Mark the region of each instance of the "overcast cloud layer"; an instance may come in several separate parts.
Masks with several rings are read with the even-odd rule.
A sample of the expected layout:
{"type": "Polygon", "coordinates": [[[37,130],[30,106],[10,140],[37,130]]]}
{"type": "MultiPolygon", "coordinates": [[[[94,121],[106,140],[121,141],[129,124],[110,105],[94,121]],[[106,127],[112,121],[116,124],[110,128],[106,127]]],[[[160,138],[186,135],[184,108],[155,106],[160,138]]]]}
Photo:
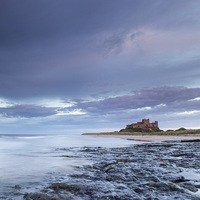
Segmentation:
{"type": "Polygon", "coordinates": [[[151,121],[158,120],[161,128],[176,128],[181,126],[190,127],[200,127],[200,56],[200,0],[194,0],[122,0],[87,0],[81,1],[67,0],[37,0],[33,1],[21,0],[1,0],[0,5],[0,121],[0,133],[77,133],[102,130],[113,130],[123,128],[128,123],[139,121],[143,118],[150,118],[151,121]]]}

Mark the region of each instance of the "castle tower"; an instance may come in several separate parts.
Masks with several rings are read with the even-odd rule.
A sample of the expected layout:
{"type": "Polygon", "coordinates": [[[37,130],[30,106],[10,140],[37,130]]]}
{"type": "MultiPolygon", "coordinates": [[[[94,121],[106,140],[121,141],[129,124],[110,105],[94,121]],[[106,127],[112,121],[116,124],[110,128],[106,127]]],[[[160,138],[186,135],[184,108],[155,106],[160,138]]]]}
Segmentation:
{"type": "Polygon", "coordinates": [[[149,124],[149,119],[142,119],[142,123],[145,124],[149,124]]]}

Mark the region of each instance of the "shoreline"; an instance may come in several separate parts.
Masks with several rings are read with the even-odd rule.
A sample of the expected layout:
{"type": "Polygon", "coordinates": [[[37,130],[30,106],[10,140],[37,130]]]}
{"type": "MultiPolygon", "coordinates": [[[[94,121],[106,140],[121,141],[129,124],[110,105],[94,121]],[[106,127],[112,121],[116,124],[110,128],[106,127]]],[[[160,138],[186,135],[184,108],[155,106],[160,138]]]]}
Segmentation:
{"type": "Polygon", "coordinates": [[[93,134],[92,135],[88,134],[89,135],[84,134],[84,136],[88,136],[105,137],[111,137],[120,138],[124,139],[137,141],[152,142],[159,142],[172,141],[189,140],[200,140],[200,135],[197,136],[197,135],[179,136],[165,135],[133,135],[113,135],[93,134]]]}
{"type": "MultiPolygon", "coordinates": [[[[66,145],[66,140],[61,139],[62,143],[58,143],[47,151],[39,151],[37,147],[37,154],[32,154],[34,147],[30,152],[29,157],[36,156],[41,159],[43,164],[44,157],[38,156],[45,152],[45,157],[51,162],[59,163],[59,170],[55,170],[57,165],[52,165],[53,168],[46,169],[42,172],[45,176],[33,182],[32,178],[24,182],[15,182],[11,183],[6,191],[2,186],[2,191],[0,195],[0,199],[25,199],[23,200],[38,199],[50,200],[57,199],[69,199],[73,200],[80,199],[158,199],[165,197],[168,199],[200,199],[200,142],[200,136],[191,135],[185,136],[131,135],[103,135],[93,134],[91,138],[79,138],[78,142],[80,141],[89,141],[91,145],[72,146],[66,145]],[[118,140],[117,144],[126,142],[125,139],[134,140],[127,143],[133,143],[137,140],[143,141],[138,144],[110,147],[111,143],[109,142],[110,138],[121,138],[125,140],[118,140]],[[109,147],[99,145],[101,141],[108,141],[109,147]],[[67,166],[68,161],[73,168],[73,171],[68,171],[67,166]],[[167,140],[177,140],[170,142],[163,142],[167,140]],[[98,145],[94,145],[93,141],[97,141],[98,145]],[[183,141],[182,139],[188,139],[183,141]]],[[[30,177],[30,172],[26,175],[24,170],[23,175],[30,177]]],[[[40,166],[38,161],[36,167],[40,166]]]]}

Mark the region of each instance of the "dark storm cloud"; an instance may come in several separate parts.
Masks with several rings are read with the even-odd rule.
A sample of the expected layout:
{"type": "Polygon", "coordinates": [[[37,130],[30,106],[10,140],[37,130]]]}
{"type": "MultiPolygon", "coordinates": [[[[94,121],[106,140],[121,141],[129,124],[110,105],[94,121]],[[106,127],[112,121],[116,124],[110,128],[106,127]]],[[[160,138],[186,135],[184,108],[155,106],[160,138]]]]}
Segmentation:
{"type": "Polygon", "coordinates": [[[0,2],[0,25],[1,29],[0,34],[0,57],[1,61],[0,68],[0,78],[1,82],[0,91],[2,96],[19,98],[29,96],[67,96],[76,98],[82,95],[87,95],[95,92],[87,88],[87,84],[97,84],[103,80],[113,79],[114,82],[119,81],[124,82],[126,78],[125,74],[129,74],[130,66],[122,63],[119,70],[115,65],[115,60],[111,65],[108,61],[101,60],[101,66],[99,63],[99,58],[95,59],[92,50],[100,48],[103,55],[108,54],[117,54],[122,51],[123,45],[128,36],[132,41],[144,34],[137,30],[141,27],[152,27],[156,29],[177,29],[192,26],[194,29],[198,23],[197,12],[194,8],[198,1],[190,1],[182,0],[175,3],[171,0],[170,1],[152,0],[147,1],[135,0],[115,1],[89,0],[83,1],[45,0],[27,1],[23,0],[15,1],[11,1],[4,0],[0,2]],[[118,76],[112,76],[113,71],[116,74],[120,74],[120,78],[118,76]]]}
{"type": "Polygon", "coordinates": [[[48,1],[44,0],[38,1],[28,1],[20,0],[18,1],[1,1],[1,19],[0,23],[2,28],[1,35],[1,44],[11,44],[29,42],[37,42],[38,39],[41,40],[51,37],[63,37],[67,35],[69,39],[78,36],[87,34],[91,35],[103,30],[107,30],[118,29],[119,26],[123,25],[122,28],[129,26],[129,20],[134,20],[134,24],[139,24],[131,14],[139,8],[143,8],[139,1],[134,1],[126,0],[126,3],[118,0],[116,1],[99,1],[101,0],[94,1],[90,0],[84,1],[65,1],[61,0],[55,1],[50,0],[48,1]]]}
{"type": "Polygon", "coordinates": [[[4,117],[11,118],[9,117],[16,118],[20,117],[25,118],[43,117],[45,117],[57,114],[56,113],[55,108],[50,108],[34,105],[16,105],[11,107],[5,108],[0,108],[0,114],[4,116],[4,117]]]}
{"type": "Polygon", "coordinates": [[[174,107],[174,111],[182,110],[189,109],[193,108],[193,109],[198,107],[198,103],[194,101],[187,102],[190,100],[200,96],[200,88],[173,87],[166,86],[162,86],[164,87],[149,88],[138,90],[133,91],[134,95],[128,95],[104,99],[104,100],[88,102],[84,103],[82,102],[77,104],[77,107],[81,108],[92,113],[94,112],[101,113],[113,112],[115,111],[133,109],[138,109],[146,107],[153,107],[166,104],[168,106],[173,105],[174,107]],[[176,110],[175,108],[176,105],[176,110]]]}
{"type": "Polygon", "coordinates": [[[0,98],[11,100],[12,107],[0,108],[1,116],[7,117],[26,118],[43,117],[56,115],[56,120],[62,118],[61,123],[66,124],[66,117],[70,118],[70,123],[87,124],[92,118],[95,126],[95,120],[119,121],[123,118],[127,119],[133,115],[129,110],[138,110],[133,112],[139,117],[151,113],[147,110],[140,110],[144,107],[152,107],[151,112],[159,114],[165,112],[182,112],[193,109],[197,110],[199,101],[187,101],[199,96],[199,56],[199,31],[200,15],[199,10],[200,0],[167,0],[94,0],[77,1],[73,0],[36,0],[32,1],[22,0],[1,0],[0,6],[0,98]],[[76,104],[70,108],[62,107],[58,108],[42,106],[31,98],[52,100],[56,99],[72,99],[76,104]],[[105,99],[86,103],[85,99],[92,98],[105,99]],[[171,85],[171,87],[159,87],[162,85],[171,85]],[[172,85],[181,85],[186,87],[177,87],[172,85]],[[75,118],[73,114],[81,114],[75,118]],[[159,107],[160,104],[167,105],[159,107]],[[150,88],[141,89],[147,86],[150,88]]]}
{"type": "MultiPolygon", "coordinates": [[[[22,41],[29,40],[39,37],[43,38],[50,37],[53,35],[65,35],[70,36],[86,34],[97,33],[97,31],[118,29],[118,27],[126,28],[132,26],[137,27],[146,24],[154,22],[157,27],[161,26],[166,27],[166,23],[169,27],[166,28],[181,26],[184,27],[186,22],[187,24],[192,26],[199,21],[193,17],[198,14],[198,10],[193,10],[192,13],[187,13],[187,9],[194,8],[192,7],[199,5],[197,0],[190,1],[184,0],[177,0],[174,4],[173,0],[166,1],[160,0],[150,0],[146,1],[142,0],[127,0],[123,1],[119,0],[112,1],[98,0],[94,1],[92,0],[78,1],[68,0],[70,1],[59,0],[55,1],[49,0],[24,1],[26,0],[13,1],[1,0],[1,16],[0,21],[2,30],[1,33],[1,39],[11,39],[11,41],[22,41]],[[160,22],[164,19],[164,23],[160,22]]],[[[5,42],[10,40],[1,40],[5,42]]]]}

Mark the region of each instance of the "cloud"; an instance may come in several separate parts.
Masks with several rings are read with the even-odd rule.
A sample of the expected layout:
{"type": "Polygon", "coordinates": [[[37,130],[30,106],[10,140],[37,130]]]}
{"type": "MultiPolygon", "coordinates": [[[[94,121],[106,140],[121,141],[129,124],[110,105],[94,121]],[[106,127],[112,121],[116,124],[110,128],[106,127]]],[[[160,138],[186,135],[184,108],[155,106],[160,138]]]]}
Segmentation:
{"type": "Polygon", "coordinates": [[[139,36],[143,35],[144,33],[140,31],[135,31],[137,32],[134,32],[130,34],[130,38],[133,40],[137,38],[139,36]]]}
{"type": "Polygon", "coordinates": [[[71,101],[69,101],[65,99],[53,98],[49,99],[40,99],[35,100],[35,104],[36,102],[37,104],[38,105],[49,108],[68,108],[73,106],[75,104],[71,101]]]}
{"type": "Polygon", "coordinates": [[[132,95],[127,95],[108,98],[106,98],[103,100],[87,102],[78,102],[76,106],[92,113],[93,112],[106,113],[118,111],[120,110],[139,109],[147,107],[157,107],[157,108],[169,106],[173,104],[178,104],[183,106],[184,105],[183,109],[190,108],[196,105],[194,102],[188,100],[200,97],[200,88],[190,88],[174,86],[161,86],[163,87],[146,88],[139,90],[134,90],[132,95]],[[166,105],[164,106],[159,106],[161,105],[166,105]]]}
{"type": "Polygon", "coordinates": [[[127,43],[133,43],[137,38],[138,37],[143,35],[144,33],[140,31],[134,31],[129,30],[131,31],[127,31],[116,33],[113,34],[101,39],[97,45],[96,44],[95,50],[97,50],[97,53],[101,53],[103,56],[107,56],[118,55],[122,52],[123,52],[124,48],[126,48],[127,43]]]}
{"type": "Polygon", "coordinates": [[[35,99],[34,103],[36,104],[22,104],[24,103],[19,104],[19,102],[15,102],[15,104],[11,104],[10,102],[5,100],[1,102],[0,100],[0,114],[2,118],[14,118],[18,119],[23,118],[41,118],[39,119],[45,118],[51,116],[55,118],[58,116],[82,115],[87,114],[80,109],[72,108],[75,104],[66,100],[62,99],[52,99],[46,100],[48,99],[45,99],[37,101],[35,99]]]}
{"type": "Polygon", "coordinates": [[[0,108],[8,108],[13,106],[14,104],[11,102],[5,99],[1,98],[0,99],[0,108]]]}
{"type": "Polygon", "coordinates": [[[86,99],[73,99],[73,101],[62,99],[54,99],[34,101],[34,104],[28,104],[16,102],[11,105],[10,101],[4,100],[8,104],[3,104],[6,106],[0,108],[0,117],[2,122],[13,123],[17,121],[23,120],[26,125],[31,124],[43,124],[46,128],[48,124],[50,125],[61,126],[62,128],[66,126],[83,128],[84,127],[91,128],[96,126],[99,127],[101,126],[112,127],[111,125],[123,128],[124,125],[132,121],[136,121],[146,117],[152,120],[159,120],[163,125],[162,121],[166,121],[170,118],[172,120],[185,120],[190,117],[199,115],[200,109],[200,88],[191,88],[175,86],[164,86],[160,87],[145,88],[138,90],[134,90],[129,93],[130,94],[113,97],[108,97],[104,96],[104,99],[92,100],[86,99]]]}
{"type": "Polygon", "coordinates": [[[5,108],[0,108],[0,114],[7,118],[30,118],[41,117],[45,117],[53,115],[57,114],[56,113],[55,109],[51,108],[44,107],[35,105],[16,105],[11,107],[5,108]]]}
{"type": "Polygon", "coordinates": [[[52,0],[30,1],[23,0],[13,1],[1,0],[0,5],[0,24],[1,28],[0,37],[0,92],[1,96],[0,103],[1,119],[25,118],[39,121],[42,118],[52,118],[48,125],[63,124],[63,127],[68,123],[84,126],[90,126],[92,121],[93,127],[99,123],[114,122],[120,123],[134,117],[135,118],[157,116],[161,118],[167,115],[171,117],[177,113],[193,113],[198,113],[199,100],[189,101],[191,99],[199,98],[199,77],[200,73],[199,66],[200,42],[199,38],[200,30],[200,15],[199,11],[200,1],[196,0],[191,1],[185,0],[147,0],[109,0],[90,0],[78,1],[52,0]]]}
{"type": "MultiPolygon", "coordinates": [[[[177,67],[179,62],[173,67],[173,71],[168,71],[169,65],[165,65],[166,61],[173,60],[173,54],[176,60],[185,58],[189,48],[194,50],[193,42],[198,43],[199,28],[199,15],[196,8],[200,5],[198,1],[177,0],[176,2],[172,1],[148,0],[150,1],[138,1],[126,0],[126,3],[119,0],[115,1],[95,1],[87,0],[82,2],[58,0],[60,1],[45,0],[41,1],[28,2],[24,0],[8,2],[4,0],[1,3],[1,12],[0,25],[2,30],[0,34],[0,58],[1,62],[0,67],[0,77],[1,83],[0,92],[3,97],[15,98],[36,97],[64,97],[77,98],[96,92],[94,88],[88,89],[86,86],[101,82],[113,82],[128,83],[140,88],[150,84],[155,85],[168,84],[160,67],[166,68],[165,74],[172,76],[176,76],[177,67]],[[158,78],[149,80],[148,76],[143,72],[148,70],[147,74],[151,72],[158,78]],[[148,69],[149,65],[154,66],[155,69],[148,69]],[[144,77],[142,84],[138,81],[144,77]],[[96,47],[99,53],[93,51],[96,47]],[[101,56],[102,53],[108,57],[101,56]],[[131,79],[132,74],[136,75],[131,79]]],[[[172,78],[175,84],[184,85],[184,81],[172,78]]],[[[188,62],[187,70],[180,73],[180,75],[188,73],[190,62],[188,62]]],[[[199,55],[199,50],[196,48],[196,55],[199,55]]],[[[189,60],[193,59],[190,54],[189,60]]]]}
{"type": "Polygon", "coordinates": [[[80,109],[75,109],[73,110],[59,110],[56,115],[61,115],[59,116],[65,115],[69,116],[70,115],[84,115],[87,113],[85,112],[84,112],[80,109]]]}

